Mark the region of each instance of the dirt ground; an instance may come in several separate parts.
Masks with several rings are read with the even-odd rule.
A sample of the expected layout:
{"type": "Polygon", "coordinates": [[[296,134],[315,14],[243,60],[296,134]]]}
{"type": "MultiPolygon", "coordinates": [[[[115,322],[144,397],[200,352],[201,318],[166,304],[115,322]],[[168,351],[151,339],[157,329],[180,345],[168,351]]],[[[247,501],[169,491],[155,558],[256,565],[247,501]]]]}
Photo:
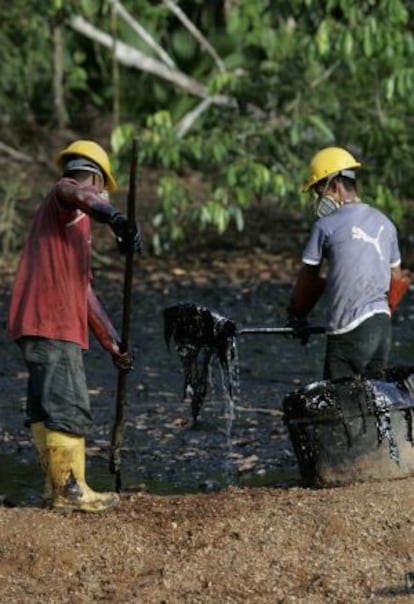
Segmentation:
{"type": "MultiPolygon", "coordinates": [[[[216,366],[197,430],[192,428],[190,410],[182,401],[182,372],[176,353],[166,350],[162,330],[162,309],[183,300],[197,301],[234,319],[238,325],[283,325],[285,305],[304,234],[300,224],[264,207],[251,214],[249,233],[190,249],[182,257],[157,259],[146,253],[135,262],[133,325],[131,343],[136,348],[136,371],[128,377],[128,406],[124,432],[121,506],[103,515],[61,514],[39,507],[40,479],[28,433],[22,426],[26,375],[16,347],[5,339],[4,326],[15,260],[2,264],[0,352],[0,491],[4,505],[0,509],[0,588],[2,604],[115,602],[125,604],[317,603],[414,602],[409,573],[414,573],[414,478],[316,490],[301,488],[296,460],[283,421],[281,402],[286,392],[320,378],[324,338],[316,335],[305,348],[280,336],[247,336],[238,340],[240,383],[234,420],[229,427],[227,402],[216,366]]],[[[85,359],[96,426],[88,437],[88,477],[93,488],[113,488],[114,481],[106,469],[116,387],[116,372],[93,341],[85,359]]],[[[95,231],[95,287],[104,300],[117,325],[121,324],[122,264],[100,225],[95,231]]],[[[395,318],[393,360],[409,362],[413,352],[411,326],[412,306],[410,293],[395,318]]]]}
{"type": "Polygon", "coordinates": [[[409,479],[390,483],[363,484],[339,489],[312,491],[295,488],[285,490],[262,488],[243,490],[232,488],[213,494],[177,496],[124,495],[119,509],[99,517],[74,514],[67,516],[31,508],[2,509],[0,513],[0,583],[2,602],[17,603],[121,602],[126,603],[273,603],[298,602],[309,603],[412,602],[414,596],[406,593],[404,575],[413,569],[413,549],[414,535],[412,513],[414,502],[413,480],[409,479]]]}

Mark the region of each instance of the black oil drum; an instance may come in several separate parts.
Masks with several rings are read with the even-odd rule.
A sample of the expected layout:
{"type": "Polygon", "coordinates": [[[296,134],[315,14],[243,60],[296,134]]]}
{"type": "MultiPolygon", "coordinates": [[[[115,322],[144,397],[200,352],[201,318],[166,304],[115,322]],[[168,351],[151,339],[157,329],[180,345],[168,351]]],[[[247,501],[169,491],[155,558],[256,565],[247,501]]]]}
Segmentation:
{"type": "Polygon", "coordinates": [[[349,378],[336,382],[322,381],[313,383],[286,396],[283,401],[284,417],[298,462],[302,484],[306,487],[328,487],[373,480],[386,480],[414,476],[414,452],[412,418],[414,409],[414,367],[401,367],[386,369],[379,379],[349,378]]]}

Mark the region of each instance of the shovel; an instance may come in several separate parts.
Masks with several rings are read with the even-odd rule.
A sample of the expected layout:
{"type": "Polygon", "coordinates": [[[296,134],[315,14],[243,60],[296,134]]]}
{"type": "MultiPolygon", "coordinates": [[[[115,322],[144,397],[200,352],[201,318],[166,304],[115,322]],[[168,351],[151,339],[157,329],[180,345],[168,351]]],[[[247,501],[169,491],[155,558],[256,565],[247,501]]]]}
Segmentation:
{"type": "Polygon", "coordinates": [[[193,418],[193,424],[195,425],[207,392],[208,383],[209,365],[213,357],[217,357],[227,379],[229,394],[232,398],[233,385],[231,365],[234,359],[234,347],[235,337],[241,335],[266,334],[277,334],[294,335],[300,338],[302,343],[306,343],[310,333],[325,333],[325,328],[318,325],[309,325],[300,334],[292,327],[249,327],[238,329],[235,322],[207,308],[192,302],[184,302],[164,309],[164,337],[169,351],[171,337],[174,342],[184,370],[184,399],[190,400],[193,418]]]}
{"type": "MultiPolygon", "coordinates": [[[[176,344],[191,344],[197,346],[206,346],[218,349],[227,346],[228,339],[241,335],[277,334],[302,336],[298,330],[292,327],[246,327],[238,329],[235,322],[205,307],[193,302],[183,302],[164,309],[164,336],[168,348],[171,337],[175,340],[176,344]]],[[[303,330],[303,334],[323,334],[327,330],[323,325],[308,324],[303,330]]]]}

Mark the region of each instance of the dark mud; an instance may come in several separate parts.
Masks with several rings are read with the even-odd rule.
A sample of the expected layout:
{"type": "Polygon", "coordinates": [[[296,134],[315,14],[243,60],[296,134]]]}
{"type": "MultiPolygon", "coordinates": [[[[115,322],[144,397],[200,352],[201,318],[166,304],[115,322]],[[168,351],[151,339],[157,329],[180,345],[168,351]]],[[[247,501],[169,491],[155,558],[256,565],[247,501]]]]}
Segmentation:
{"type": "MultiPolygon", "coordinates": [[[[185,301],[197,302],[235,321],[238,327],[258,327],[283,326],[292,277],[286,274],[286,260],[279,256],[252,251],[249,256],[217,255],[195,266],[192,262],[156,260],[144,257],[137,259],[134,282],[131,344],[136,354],[136,368],[128,377],[128,403],[124,428],[121,475],[123,490],[143,490],[156,493],[180,493],[215,490],[227,485],[244,486],[285,486],[298,484],[299,476],[296,460],[283,420],[282,399],[286,393],[321,378],[325,336],[314,335],[306,346],[279,334],[265,335],[251,334],[237,336],[237,354],[240,388],[235,397],[235,415],[231,417],[228,398],[217,359],[213,362],[208,394],[201,411],[198,425],[193,427],[190,406],[183,402],[183,374],[181,364],[173,346],[167,351],[163,333],[163,310],[168,306],[185,301]]],[[[26,381],[26,373],[17,347],[5,339],[5,323],[13,271],[9,269],[1,285],[0,378],[0,492],[14,503],[36,501],[41,483],[29,432],[23,425],[26,381]]],[[[115,407],[117,375],[110,359],[91,337],[91,349],[84,354],[95,425],[87,436],[88,477],[93,487],[112,487],[116,481],[109,471],[109,446],[115,407]]],[[[122,301],[122,259],[109,260],[95,259],[95,289],[104,301],[116,324],[120,326],[122,301]]],[[[394,317],[394,339],[391,364],[411,364],[414,350],[411,319],[413,314],[412,295],[410,291],[394,317]]],[[[311,317],[317,322],[323,322],[322,308],[311,317]]]]}

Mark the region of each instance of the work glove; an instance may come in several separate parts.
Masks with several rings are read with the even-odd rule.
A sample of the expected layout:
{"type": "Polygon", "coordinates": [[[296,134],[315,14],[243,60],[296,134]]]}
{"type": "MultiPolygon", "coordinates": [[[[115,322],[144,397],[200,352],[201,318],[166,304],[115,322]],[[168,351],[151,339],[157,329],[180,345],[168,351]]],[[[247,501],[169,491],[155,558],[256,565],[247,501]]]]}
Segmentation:
{"type": "Polygon", "coordinates": [[[306,316],[302,316],[294,313],[289,313],[288,316],[287,327],[292,328],[291,337],[299,339],[302,345],[306,345],[308,341],[310,336],[309,325],[306,316]]]}
{"type": "Polygon", "coordinates": [[[410,277],[404,275],[398,279],[394,277],[391,278],[390,288],[388,292],[388,301],[390,309],[392,314],[394,313],[398,305],[409,288],[410,284],[410,277]]]}
{"type": "Polygon", "coordinates": [[[117,351],[111,353],[113,362],[119,371],[128,372],[134,369],[134,362],[135,358],[134,353],[128,351],[124,352],[117,351]]]}
{"type": "Polygon", "coordinates": [[[132,229],[129,229],[127,217],[123,214],[117,211],[111,218],[109,223],[115,235],[119,251],[121,254],[125,255],[131,251],[141,253],[142,251],[142,240],[140,227],[139,223],[135,223],[132,229]]]}

